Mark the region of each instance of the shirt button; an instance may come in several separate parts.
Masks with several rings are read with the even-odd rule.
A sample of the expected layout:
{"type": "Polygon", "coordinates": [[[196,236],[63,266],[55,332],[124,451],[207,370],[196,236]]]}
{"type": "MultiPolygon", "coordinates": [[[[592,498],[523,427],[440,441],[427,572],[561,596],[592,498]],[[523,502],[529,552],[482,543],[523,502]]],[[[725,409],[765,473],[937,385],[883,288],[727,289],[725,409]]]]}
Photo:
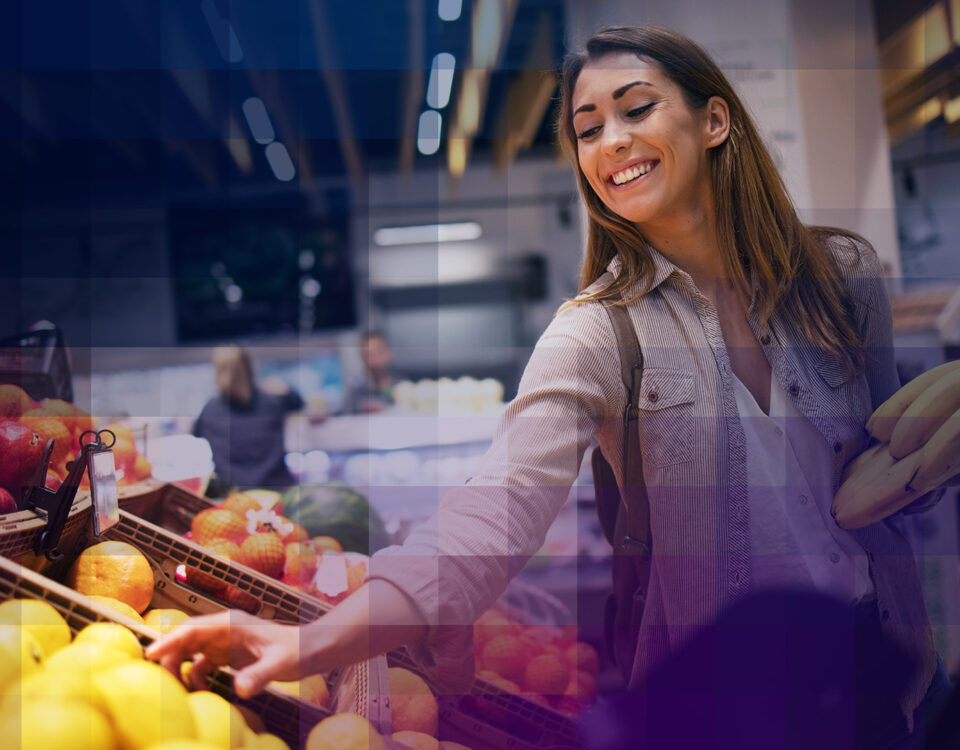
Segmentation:
{"type": "Polygon", "coordinates": [[[791,384],[789,388],[789,393],[793,396],[797,396],[799,393],[799,386],[796,384],[791,384]]]}
{"type": "Polygon", "coordinates": [[[835,552],[830,554],[830,558],[831,562],[835,564],[840,562],[841,556],[837,553],[835,552]]]}
{"type": "Polygon", "coordinates": [[[801,505],[806,505],[808,501],[808,497],[805,495],[801,494],[799,497],[799,501],[801,505]]]}
{"type": "Polygon", "coordinates": [[[881,621],[885,622],[889,620],[890,616],[890,614],[889,610],[883,610],[882,614],[881,615],[881,621]]]}
{"type": "Polygon", "coordinates": [[[834,443],[833,448],[834,452],[838,454],[842,452],[843,448],[843,446],[842,442],[838,441],[834,443]]]}
{"type": "Polygon", "coordinates": [[[765,345],[769,345],[770,341],[770,337],[768,334],[764,334],[761,338],[760,340],[762,345],[767,346],[765,345]]]}
{"type": "Polygon", "coordinates": [[[648,401],[654,403],[658,401],[659,397],[658,393],[652,389],[647,395],[648,401]]]}

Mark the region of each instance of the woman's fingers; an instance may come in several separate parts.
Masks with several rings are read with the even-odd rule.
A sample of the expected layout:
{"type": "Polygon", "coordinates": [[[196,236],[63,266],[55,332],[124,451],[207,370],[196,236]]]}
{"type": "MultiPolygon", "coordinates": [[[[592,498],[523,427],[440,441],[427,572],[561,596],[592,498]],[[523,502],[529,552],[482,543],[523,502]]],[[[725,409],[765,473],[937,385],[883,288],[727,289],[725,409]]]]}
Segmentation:
{"type": "Polygon", "coordinates": [[[229,653],[229,645],[231,621],[231,614],[225,611],[220,613],[192,618],[157,640],[147,647],[146,654],[147,658],[158,661],[177,676],[180,663],[198,653],[203,653],[213,657],[215,652],[229,653]]]}
{"type": "Polygon", "coordinates": [[[209,686],[207,681],[208,675],[212,672],[216,665],[204,654],[198,654],[194,660],[190,673],[190,681],[194,690],[208,690],[209,686]]]}

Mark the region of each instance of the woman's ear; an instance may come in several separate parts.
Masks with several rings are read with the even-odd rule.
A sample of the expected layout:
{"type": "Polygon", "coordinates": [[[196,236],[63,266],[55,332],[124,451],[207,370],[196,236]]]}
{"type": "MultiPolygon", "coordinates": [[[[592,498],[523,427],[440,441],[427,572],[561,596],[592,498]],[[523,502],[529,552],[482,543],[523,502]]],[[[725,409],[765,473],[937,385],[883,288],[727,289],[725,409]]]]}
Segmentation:
{"type": "Polygon", "coordinates": [[[729,134],[730,124],[729,108],[727,102],[721,96],[713,96],[708,101],[706,107],[705,139],[707,148],[713,148],[725,142],[729,134]]]}

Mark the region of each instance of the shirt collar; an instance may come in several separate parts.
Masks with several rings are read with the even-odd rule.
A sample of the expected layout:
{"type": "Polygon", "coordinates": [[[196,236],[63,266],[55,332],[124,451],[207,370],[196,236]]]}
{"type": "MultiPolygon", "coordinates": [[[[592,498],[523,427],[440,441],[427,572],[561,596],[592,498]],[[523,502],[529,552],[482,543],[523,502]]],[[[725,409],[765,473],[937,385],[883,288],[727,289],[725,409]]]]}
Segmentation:
{"type": "MultiPolygon", "coordinates": [[[[653,278],[648,290],[651,291],[656,288],[674,274],[686,275],[683,271],[652,246],[647,245],[647,249],[651,257],[653,266],[653,278]]],[[[622,268],[622,263],[619,256],[615,256],[610,262],[607,267],[607,271],[611,273],[615,279],[619,275],[622,268]]]]}

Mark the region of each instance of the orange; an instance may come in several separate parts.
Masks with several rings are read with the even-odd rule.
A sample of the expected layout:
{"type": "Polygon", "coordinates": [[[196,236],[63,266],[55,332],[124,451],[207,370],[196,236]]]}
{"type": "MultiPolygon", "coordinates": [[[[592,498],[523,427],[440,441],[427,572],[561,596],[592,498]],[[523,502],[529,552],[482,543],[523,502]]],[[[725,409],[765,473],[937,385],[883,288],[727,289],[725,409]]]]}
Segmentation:
{"type": "Polygon", "coordinates": [[[438,741],[432,736],[419,732],[405,730],[392,733],[392,739],[397,742],[413,750],[439,750],[440,747],[438,741]]]}
{"type": "MultiPolygon", "coordinates": [[[[98,429],[100,430],[108,430],[114,433],[117,441],[124,441],[135,444],[135,437],[132,431],[127,427],[116,423],[112,423],[98,429]]],[[[109,436],[105,439],[109,442],[109,436]]]]}
{"type": "Polygon", "coordinates": [[[151,464],[144,455],[138,453],[130,470],[131,478],[135,481],[139,481],[147,478],[151,476],[152,470],[151,464]]]}
{"type": "Polygon", "coordinates": [[[530,655],[521,641],[517,637],[510,635],[499,635],[489,640],[483,647],[478,662],[478,668],[492,670],[508,680],[521,681],[530,655]]]}
{"type": "Polygon", "coordinates": [[[17,418],[32,408],[32,401],[27,393],[21,388],[14,384],[0,384],[0,418],[17,418]]]}
{"type": "Polygon", "coordinates": [[[261,504],[253,497],[244,493],[237,492],[230,495],[220,504],[221,508],[232,511],[245,519],[247,510],[259,511],[262,510],[261,504]]]}
{"type": "Polygon", "coordinates": [[[143,620],[146,625],[164,634],[168,633],[176,627],[190,618],[190,615],[180,610],[172,608],[150,609],[144,616],[143,620]]]}
{"type": "Polygon", "coordinates": [[[340,713],[326,718],[317,724],[309,733],[306,744],[306,750],[386,750],[386,743],[368,720],[356,714],[348,713],[340,713]]]}
{"type": "Polygon", "coordinates": [[[564,655],[568,663],[573,669],[585,671],[596,677],[599,671],[599,656],[595,648],[590,644],[583,642],[576,642],[568,647],[565,651],[564,655]]]}
{"type": "Polygon", "coordinates": [[[89,547],[82,552],[69,571],[67,579],[68,585],[85,595],[111,596],[127,604],[139,613],[144,612],[152,601],[154,586],[153,571],[145,556],[135,547],[127,543],[118,541],[107,541],[89,547]]]}
{"type": "Polygon", "coordinates": [[[90,599],[98,603],[130,618],[136,621],[143,623],[143,618],[134,608],[127,604],[112,597],[97,595],[89,595],[90,599]]]}
{"type": "Polygon", "coordinates": [[[318,554],[322,554],[326,551],[330,551],[340,553],[344,551],[342,546],[339,541],[332,537],[328,536],[320,536],[311,538],[308,542],[318,554]]]}
{"type": "Polygon", "coordinates": [[[545,654],[531,658],[524,671],[523,685],[526,691],[548,695],[558,695],[564,693],[570,680],[569,666],[553,655],[545,654]]]}
{"type": "Polygon", "coordinates": [[[62,420],[52,417],[37,417],[23,416],[20,421],[39,435],[44,447],[49,439],[55,440],[50,461],[51,466],[57,465],[64,461],[73,446],[72,442],[73,438],[71,430],[66,426],[62,420]]]}
{"type": "Polygon", "coordinates": [[[389,673],[393,733],[407,730],[436,736],[438,728],[438,704],[429,686],[420,676],[408,670],[400,668],[390,668],[389,673]]]}
{"type": "Polygon", "coordinates": [[[294,696],[303,701],[308,702],[323,708],[329,707],[330,696],[327,684],[322,675],[310,675],[298,681],[271,681],[270,686],[294,696]]]}

